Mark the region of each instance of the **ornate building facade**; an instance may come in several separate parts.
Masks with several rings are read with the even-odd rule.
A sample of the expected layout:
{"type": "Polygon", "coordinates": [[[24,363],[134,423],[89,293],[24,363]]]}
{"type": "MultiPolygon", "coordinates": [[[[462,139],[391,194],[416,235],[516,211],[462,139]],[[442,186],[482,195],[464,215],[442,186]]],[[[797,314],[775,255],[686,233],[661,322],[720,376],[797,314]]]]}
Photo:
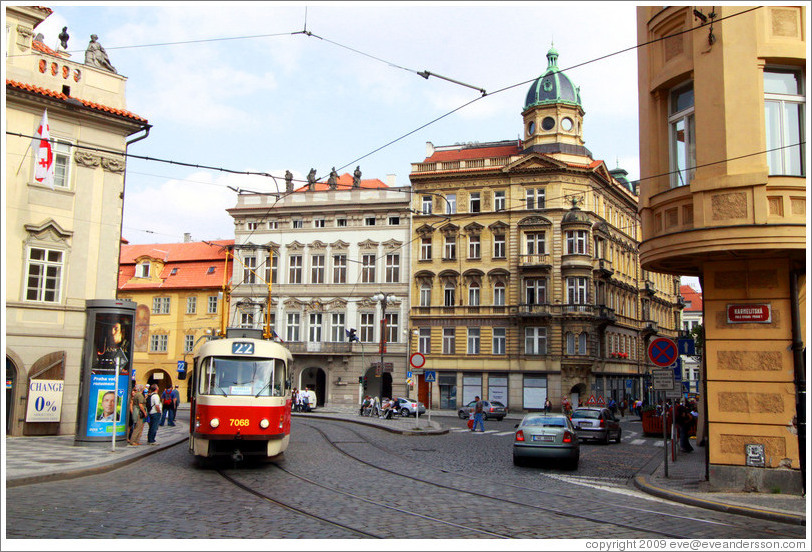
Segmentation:
{"type": "Polygon", "coordinates": [[[268,285],[271,281],[271,327],[294,355],[294,388],[313,387],[319,404],[357,406],[364,394],[386,397],[405,395],[410,265],[408,243],[410,234],[409,189],[385,185],[380,179],[355,179],[344,173],[329,184],[318,182],[278,194],[239,194],[236,206],[228,210],[235,222],[235,254],[237,258],[231,304],[231,325],[246,328],[262,328],[268,285]],[[385,334],[385,352],[381,354],[381,337],[385,334]],[[349,333],[354,332],[358,340],[350,341],[349,333]]]}
{"type": "Polygon", "coordinates": [[[805,470],[806,398],[805,380],[807,216],[808,157],[805,143],[807,6],[721,7],[646,7],[637,10],[638,43],[652,43],[638,51],[641,174],[640,213],[642,221],[641,261],[645,269],[699,277],[703,293],[710,477],[711,487],[801,492],[801,470],[805,470]]]}
{"type": "MultiPolygon", "coordinates": [[[[582,130],[584,111],[577,86],[557,67],[558,52],[553,48],[547,53],[548,69],[530,86],[522,113],[523,140],[438,147],[428,144],[426,159],[412,165],[411,180],[414,193],[412,252],[412,349],[426,355],[425,369],[437,371],[430,404],[435,408],[458,408],[478,396],[503,402],[512,411],[540,409],[549,398],[557,410],[565,398],[572,403],[639,397],[647,392],[648,363],[645,357],[648,340],[657,335],[675,335],[679,327],[678,278],[640,270],[638,251],[637,195],[622,169],[610,170],[585,147],[582,130]]],[[[419,399],[428,401],[428,386],[422,376],[418,377],[419,399]]]]}

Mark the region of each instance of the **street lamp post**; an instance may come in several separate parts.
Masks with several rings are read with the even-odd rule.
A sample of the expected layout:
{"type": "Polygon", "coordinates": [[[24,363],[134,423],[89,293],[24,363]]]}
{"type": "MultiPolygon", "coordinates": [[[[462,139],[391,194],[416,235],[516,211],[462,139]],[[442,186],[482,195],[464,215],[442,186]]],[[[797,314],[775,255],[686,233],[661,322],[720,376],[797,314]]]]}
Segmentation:
{"type": "Polygon", "coordinates": [[[380,368],[381,378],[384,371],[384,357],[386,341],[386,303],[393,304],[396,297],[392,294],[379,292],[371,297],[372,300],[380,302],[382,311],[380,329],[381,329],[380,342],[380,368]]]}

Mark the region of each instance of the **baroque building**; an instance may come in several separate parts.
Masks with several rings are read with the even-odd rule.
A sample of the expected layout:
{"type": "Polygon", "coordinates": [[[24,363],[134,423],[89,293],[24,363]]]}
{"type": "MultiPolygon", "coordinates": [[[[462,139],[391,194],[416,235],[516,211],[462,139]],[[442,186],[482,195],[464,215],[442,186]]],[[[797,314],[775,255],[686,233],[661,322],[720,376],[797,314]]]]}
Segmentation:
{"type": "Polygon", "coordinates": [[[126,110],[125,93],[126,77],[73,59],[67,52],[53,50],[37,39],[36,27],[54,12],[43,6],[5,6],[6,37],[5,173],[6,209],[4,215],[6,306],[6,433],[11,435],[76,434],[83,351],[86,343],[87,301],[97,299],[115,301],[124,190],[125,156],[110,152],[125,152],[128,145],[146,137],[150,128],[147,120],[126,110]],[[61,382],[58,408],[52,421],[28,421],[29,391],[34,379],[61,382]],[[31,143],[46,110],[54,171],[53,186],[35,180],[36,142],[31,143]]]}
{"type": "Polygon", "coordinates": [[[697,276],[702,286],[704,307],[706,399],[709,447],[709,483],[714,489],[800,491],[805,468],[806,398],[805,385],[807,216],[808,157],[805,142],[806,120],[807,6],[728,6],[700,7],[637,7],[638,44],[651,44],[638,50],[638,78],[641,169],[640,214],[642,222],[641,263],[646,270],[697,276]]]}
{"type": "Polygon", "coordinates": [[[364,394],[386,397],[405,395],[410,266],[408,243],[410,234],[409,189],[395,187],[393,174],[388,185],[378,179],[361,179],[345,173],[327,183],[315,182],[294,190],[290,181],[284,194],[239,194],[236,206],[228,210],[235,222],[235,265],[231,301],[231,325],[246,328],[261,328],[264,320],[266,300],[270,282],[271,300],[270,322],[277,338],[294,354],[293,386],[300,389],[310,386],[316,391],[317,405],[357,406],[364,394]],[[358,340],[349,340],[352,332],[358,340]]]}
{"type": "MultiPolygon", "coordinates": [[[[523,140],[436,147],[429,143],[424,161],[412,164],[413,207],[411,318],[413,329],[411,348],[426,355],[425,369],[436,371],[437,381],[430,399],[433,408],[457,409],[477,396],[503,402],[513,411],[541,409],[548,397],[558,411],[565,398],[573,403],[639,397],[648,392],[646,346],[657,335],[674,336],[679,328],[678,278],[641,270],[638,255],[639,231],[636,194],[623,169],[610,170],[585,147],[582,128],[584,112],[578,88],[557,66],[558,51],[549,49],[547,70],[530,86],[522,112],[523,140]]],[[[429,385],[418,375],[418,398],[428,402],[429,385]]]]}
{"type": "Polygon", "coordinates": [[[178,378],[178,361],[188,362],[190,371],[192,356],[199,342],[218,333],[221,327],[221,313],[223,308],[222,287],[231,279],[233,266],[230,262],[226,263],[227,251],[233,246],[234,240],[220,240],[212,242],[194,242],[190,240],[182,243],[122,245],[119,265],[118,296],[136,303],[136,309],[133,344],[135,373],[132,379],[139,384],[157,384],[161,392],[167,387],[178,385],[182,401],[187,397],[187,380],[178,378]]]}

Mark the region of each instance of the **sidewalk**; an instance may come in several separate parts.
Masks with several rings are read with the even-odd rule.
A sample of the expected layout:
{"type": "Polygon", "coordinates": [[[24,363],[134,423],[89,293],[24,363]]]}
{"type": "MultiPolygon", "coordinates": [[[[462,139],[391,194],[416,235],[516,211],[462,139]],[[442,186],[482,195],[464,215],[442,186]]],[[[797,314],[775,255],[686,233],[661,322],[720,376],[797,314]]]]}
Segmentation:
{"type": "MultiPolygon", "coordinates": [[[[6,485],[10,487],[79,477],[106,472],[123,466],[140,458],[186,441],[188,437],[188,424],[178,419],[175,427],[159,427],[156,446],[146,446],[146,427],[139,446],[117,445],[114,453],[110,443],[102,443],[91,446],[74,446],[74,436],[6,437],[6,485]]],[[[806,520],[806,498],[801,496],[758,493],[727,493],[709,492],[704,478],[705,472],[704,448],[695,445],[695,452],[689,454],[679,453],[674,463],[669,456],[668,466],[669,478],[665,477],[662,459],[652,462],[647,470],[634,478],[634,485],[641,491],[668,500],[699,507],[791,524],[804,525],[806,520]]],[[[314,418],[341,421],[374,426],[386,431],[412,436],[421,435],[440,436],[449,432],[428,415],[388,420],[360,416],[355,407],[336,407],[327,405],[308,413],[292,413],[298,419],[314,418]]],[[[456,411],[432,411],[433,416],[456,416],[456,411]]],[[[509,414],[504,420],[513,422],[521,419],[522,414],[509,414]]],[[[181,404],[181,410],[188,410],[188,404],[181,404]]]]}

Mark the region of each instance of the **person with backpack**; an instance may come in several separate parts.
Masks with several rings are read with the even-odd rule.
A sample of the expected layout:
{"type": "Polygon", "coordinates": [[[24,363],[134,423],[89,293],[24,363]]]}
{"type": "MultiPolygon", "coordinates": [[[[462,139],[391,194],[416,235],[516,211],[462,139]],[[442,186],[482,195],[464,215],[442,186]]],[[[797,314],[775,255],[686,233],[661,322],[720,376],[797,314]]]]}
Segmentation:
{"type": "Polygon", "coordinates": [[[163,427],[166,422],[168,414],[170,418],[170,425],[174,425],[171,414],[173,401],[171,396],[172,392],[172,387],[170,384],[160,395],[161,404],[162,408],[162,413],[159,425],[163,427]]]}
{"type": "Polygon", "coordinates": [[[140,444],[139,442],[143,431],[144,423],[147,418],[146,400],[143,394],[143,385],[136,385],[133,390],[133,394],[130,406],[130,416],[133,422],[132,429],[128,441],[130,445],[136,446],[140,444]]]}
{"type": "Polygon", "coordinates": [[[148,445],[157,445],[156,439],[158,428],[160,422],[162,409],[161,405],[161,401],[158,394],[158,388],[157,384],[151,384],[147,399],[147,413],[149,422],[148,441],[148,445]]]}

